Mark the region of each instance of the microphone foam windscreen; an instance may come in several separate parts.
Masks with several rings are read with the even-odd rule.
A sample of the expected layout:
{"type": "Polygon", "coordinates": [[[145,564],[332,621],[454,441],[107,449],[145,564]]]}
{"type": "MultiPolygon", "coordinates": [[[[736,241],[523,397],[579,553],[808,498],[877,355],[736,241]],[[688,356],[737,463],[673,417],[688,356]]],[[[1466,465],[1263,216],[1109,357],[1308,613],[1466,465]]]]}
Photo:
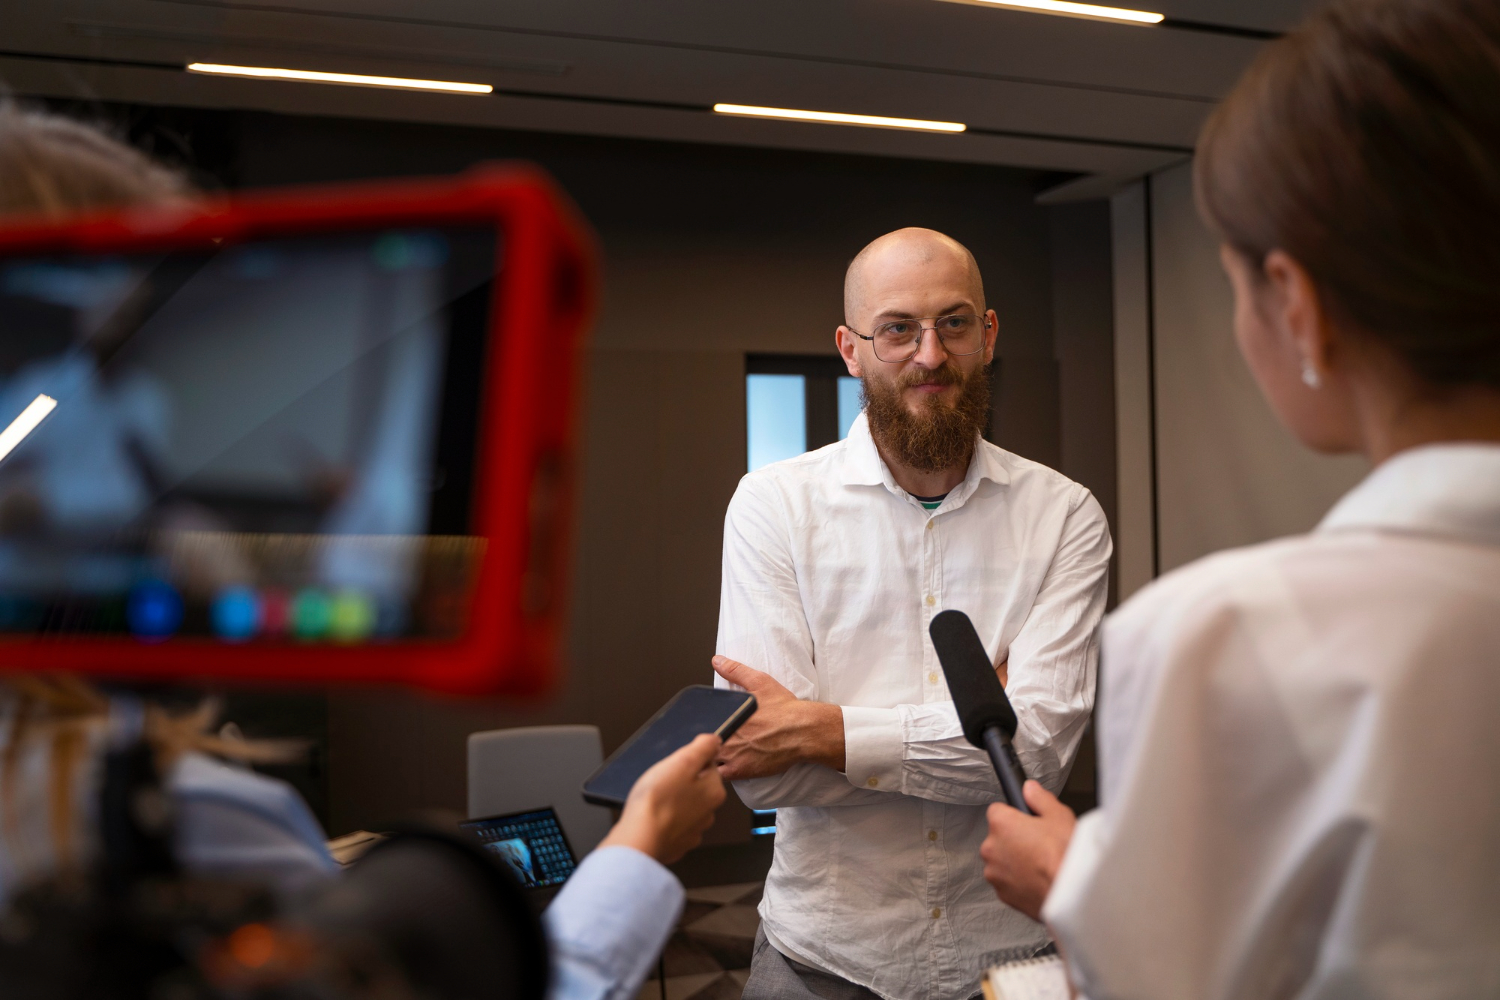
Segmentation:
{"type": "Polygon", "coordinates": [[[996,726],[1008,740],[1013,737],[1017,727],[1017,718],[996,673],[995,668],[968,616],[959,611],[947,610],[935,616],[929,626],[929,633],[941,664],[965,736],[974,746],[983,748],[983,732],[987,727],[996,726]]]}

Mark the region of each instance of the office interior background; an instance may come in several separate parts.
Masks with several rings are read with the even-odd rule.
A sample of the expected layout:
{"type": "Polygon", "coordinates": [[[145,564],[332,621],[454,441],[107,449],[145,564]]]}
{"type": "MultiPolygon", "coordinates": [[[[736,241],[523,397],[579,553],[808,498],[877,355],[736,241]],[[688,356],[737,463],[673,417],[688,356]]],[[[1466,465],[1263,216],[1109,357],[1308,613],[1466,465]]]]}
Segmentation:
{"type": "MultiPolygon", "coordinates": [[[[1308,529],[1364,471],[1359,461],[1313,457],[1277,426],[1245,372],[1229,331],[1229,289],[1191,201],[1191,153],[1198,126],[1261,46],[1311,8],[1307,0],[1151,0],[1161,23],[1066,17],[977,0],[661,0],[625,5],[592,0],[281,0],[49,0],[0,8],[0,81],[12,96],[110,125],[214,190],[453,172],[489,160],[538,163],[569,193],[598,234],[604,269],[603,303],[591,346],[568,675],[546,703],[451,701],[399,691],[237,692],[229,710],[250,735],[309,737],[316,745],[309,762],[287,770],[333,836],[419,814],[458,815],[465,809],[465,739],[471,731],[560,722],[597,724],[608,753],[682,685],[709,682],[716,628],[722,517],[739,478],[755,462],[836,439],[856,404],[833,353],[845,264],[871,238],[905,225],[946,231],[974,251],[1000,324],[990,438],[1003,447],[1056,468],[1093,490],[1109,517],[1116,544],[1111,600],[1123,600],[1154,576],[1214,550],[1308,529]],[[490,94],[430,93],[188,73],[192,62],[488,83],[490,94]],[[719,103],[963,123],[962,133],[747,117],[712,110],[719,103]]],[[[748,844],[758,821],[731,797],[708,840],[718,845],[748,844]]],[[[1075,804],[1092,800],[1092,770],[1084,759],[1069,785],[1075,804]]]]}

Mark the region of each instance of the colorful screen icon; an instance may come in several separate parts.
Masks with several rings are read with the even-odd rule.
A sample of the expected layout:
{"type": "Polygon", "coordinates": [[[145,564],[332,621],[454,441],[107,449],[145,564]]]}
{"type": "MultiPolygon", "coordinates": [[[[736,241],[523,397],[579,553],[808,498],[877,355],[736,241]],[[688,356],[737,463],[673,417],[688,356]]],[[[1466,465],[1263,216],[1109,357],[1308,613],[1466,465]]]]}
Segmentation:
{"type": "Polygon", "coordinates": [[[126,601],[126,621],[131,632],[139,638],[150,641],[166,639],[177,631],[183,620],[183,604],[181,596],[170,584],[159,580],[143,581],[131,588],[126,601]]]}
{"type": "Polygon", "coordinates": [[[242,642],[253,638],[260,629],[262,616],[261,602],[254,590],[246,586],[234,586],[223,589],[216,597],[211,607],[211,619],[215,633],[222,639],[229,642],[242,642]]]}
{"type": "Polygon", "coordinates": [[[291,603],[291,629],[297,638],[306,641],[321,639],[326,636],[332,623],[333,611],[333,602],[327,594],[317,588],[306,588],[298,593],[291,603]]]}
{"type": "Polygon", "coordinates": [[[369,636],[376,624],[376,610],[372,600],[356,590],[344,590],[336,594],[332,603],[329,632],[335,641],[349,643],[362,641],[369,636]]]}
{"type": "Polygon", "coordinates": [[[269,637],[280,637],[285,635],[291,626],[292,608],[292,600],[286,592],[272,587],[260,591],[260,626],[262,635],[269,637]]]}

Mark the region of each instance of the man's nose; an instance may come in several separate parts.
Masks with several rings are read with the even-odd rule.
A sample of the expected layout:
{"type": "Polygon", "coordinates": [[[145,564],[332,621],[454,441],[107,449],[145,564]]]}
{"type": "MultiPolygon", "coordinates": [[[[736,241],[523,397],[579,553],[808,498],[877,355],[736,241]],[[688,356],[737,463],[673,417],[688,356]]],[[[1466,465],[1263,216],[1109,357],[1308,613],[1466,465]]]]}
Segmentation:
{"type": "Polygon", "coordinates": [[[949,355],[935,330],[931,329],[922,330],[920,345],[916,354],[913,359],[916,363],[925,368],[934,369],[941,366],[948,361],[949,355]]]}

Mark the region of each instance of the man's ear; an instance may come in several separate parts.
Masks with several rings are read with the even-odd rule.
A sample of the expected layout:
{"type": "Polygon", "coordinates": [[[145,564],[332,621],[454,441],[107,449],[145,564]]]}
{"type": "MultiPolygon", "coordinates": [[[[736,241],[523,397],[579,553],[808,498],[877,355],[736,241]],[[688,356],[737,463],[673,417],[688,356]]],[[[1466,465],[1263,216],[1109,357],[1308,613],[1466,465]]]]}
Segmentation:
{"type": "Polygon", "coordinates": [[[984,362],[987,366],[993,361],[998,335],[998,318],[995,310],[990,309],[985,312],[984,317],[986,323],[985,338],[984,362]]]}
{"type": "Polygon", "coordinates": [[[862,378],[862,371],[859,361],[857,351],[858,338],[845,326],[841,325],[836,330],[835,338],[836,346],[845,363],[849,374],[856,378],[862,378]]]}

